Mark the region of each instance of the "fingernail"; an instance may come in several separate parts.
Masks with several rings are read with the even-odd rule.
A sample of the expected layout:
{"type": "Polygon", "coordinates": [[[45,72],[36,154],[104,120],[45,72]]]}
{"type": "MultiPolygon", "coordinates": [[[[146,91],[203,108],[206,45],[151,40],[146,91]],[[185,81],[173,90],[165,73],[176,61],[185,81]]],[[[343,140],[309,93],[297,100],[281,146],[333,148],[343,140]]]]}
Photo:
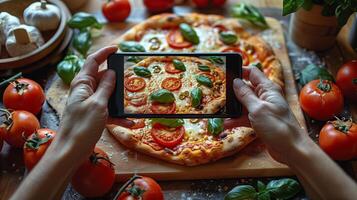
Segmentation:
{"type": "Polygon", "coordinates": [[[236,79],[235,78],[233,82],[234,86],[235,87],[240,87],[244,85],[244,83],[241,79],[237,78],[236,79]]]}

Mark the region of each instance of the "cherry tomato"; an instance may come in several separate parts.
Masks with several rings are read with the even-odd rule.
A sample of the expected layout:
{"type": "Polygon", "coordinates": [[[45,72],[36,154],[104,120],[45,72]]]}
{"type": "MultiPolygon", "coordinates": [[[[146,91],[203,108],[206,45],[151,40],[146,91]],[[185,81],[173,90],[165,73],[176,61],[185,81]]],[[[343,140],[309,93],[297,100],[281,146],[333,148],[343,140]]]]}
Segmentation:
{"type": "Polygon", "coordinates": [[[102,150],[98,147],[95,147],[94,151],[91,155],[78,169],[72,178],[71,184],[75,190],[83,196],[88,198],[91,197],[100,197],[106,194],[112,187],[114,183],[115,179],[115,172],[112,164],[109,160],[108,155],[102,150]]]}
{"type": "Polygon", "coordinates": [[[0,127],[0,131],[3,138],[7,143],[14,147],[18,148],[22,148],[24,144],[26,139],[38,129],[40,128],[40,124],[37,118],[32,113],[25,111],[14,111],[10,113],[10,112],[6,110],[5,113],[5,120],[3,123],[0,127]]]}
{"type": "Polygon", "coordinates": [[[144,4],[149,11],[152,12],[162,12],[171,9],[174,5],[174,0],[144,0],[144,4]]]}
{"type": "Polygon", "coordinates": [[[348,160],[353,158],[357,156],[357,124],[353,123],[352,120],[346,122],[339,120],[331,122],[327,122],[320,132],[319,141],[320,146],[332,159],[339,160],[348,160]]]}
{"type": "Polygon", "coordinates": [[[184,126],[182,126],[175,128],[171,128],[158,124],[154,124],[151,130],[151,134],[154,140],[160,145],[164,147],[171,148],[172,148],[180,144],[182,141],[184,137],[185,131],[184,126]]]}
{"type": "Polygon", "coordinates": [[[175,68],[173,64],[174,63],[167,63],[165,66],[165,71],[172,74],[181,73],[182,71],[178,69],[175,68]]]}
{"type": "Polygon", "coordinates": [[[43,90],[41,86],[37,83],[29,79],[24,78],[20,78],[9,84],[5,90],[3,96],[3,101],[4,105],[7,109],[18,110],[23,110],[28,111],[36,115],[39,113],[45,101],[45,95],[43,90]]]}
{"type": "Polygon", "coordinates": [[[242,56],[243,62],[243,66],[248,66],[250,63],[248,55],[238,47],[229,47],[225,49],[221,52],[234,52],[238,53],[242,56]]]}
{"type": "Polygon", "coordinates": [[[150,107],[150,110],[155,114],[171,114],[175,113],[176,108],[176,104],[174,103],[168,104],[152,103],[150,107]]]}
{"type": "Polygon", "coordinates": [[[221,24],[216,24],[218,25],[214,25],[214,28],[218,29],[219,32],[227,31],[228,30],[225,26],[221,24]]]}
{"type": "Polygon", "coordinates": [[[102,12],[103,14],[109,22],[120,22],[125,21],[130,14],[131,10],[131,6],[129,1],[127,0],[110,0],[103,4],[102,8],[102,12]]]}
{"type": "Polygon", "coordinates": [[[180,79],[178,78],[173,77],[169,77],[169,78],[164,79],[161,85],[161,87],[170,91],[174,91],[180,89],[182,84],[180,79]]]}
{"type": "Polygon", "coordinates": [[[216,6],[222,6],[224,5],[226,0],[193,0],[194,3],[197,7],[202,8],[210,6],[218,7],[216,6]]]}
{"type": "Polygon", "coordinates": [[[170,47],[174,48],[175,49],[179,49],[188,48],[192,46],[192,43],[188,41],[185,40],[181,33],[179,29],[173,29],[167,34],[166,39],[170,47]]]}
{"type": "Polygon", "coordinates": [[[337,114],[341,112],[343,108],[343,97],[341,92],[339,88],[333,83],[329,81],[325,80],[313,80],[307,84],[303,87],[300,93],[300,104],[302,108],[307,114],[309,116],[314,119],[324,121],[322,120],[327,120],[333,118],[337,114]]]}
{"type": "Polygon", "coordinates": [[[146,84],[145,80],[143,78],[137,77],[131,77],[133,78],[129,78],[125,80],[124,85],[126,89],[132,92],[136,92],[142,90],[144,87],[145,89],[146,84]]]}
{"type": "Polygon", "coordinates": [[[29,136],[24,145],[23,154],[24,152],[24,162],[27,169],[30,170],[37,164],[44,154],[51,143],[53,139],[56,134],[56,132],[50,129],[42,128],[44,129],[39,129],[34,132],[31,136],[29,136]]]}
{"type": "Polygon", "coordinates": [[[342,65],[337,74],[336,81],[336,83],[342,91],[345,97],[346,97],[352,101],[355,102],[357,101],[357,60],[353,60],[349,62],[342,65]]]}
{"type": "Polygon", "coordinates": [[[163,200],[164,198],[162,190],[159,184],[153,179],[149,177],[141,177],[139,178],[134,180],[133,185],[131,185],[127,188],[125,192],[120,195],[117,200],[135,200],[139,199],[144,200],[163,200]]]}

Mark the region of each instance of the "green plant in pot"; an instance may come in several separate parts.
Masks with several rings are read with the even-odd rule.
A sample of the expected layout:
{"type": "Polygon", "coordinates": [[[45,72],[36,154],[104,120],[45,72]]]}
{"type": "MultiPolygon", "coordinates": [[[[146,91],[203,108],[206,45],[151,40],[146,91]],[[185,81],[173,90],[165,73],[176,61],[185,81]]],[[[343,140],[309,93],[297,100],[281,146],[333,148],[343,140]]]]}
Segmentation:
{"type": "Polygon", "coordinates": [[[300,46],[310,50],[322,51],[331,48],[335,43],[337,35],[341,27],[345,25],[352,14],[357,11],[357,0],[283,0],[283,15],[294,13],[291,19],[290,28],[290,34],[294,42],[300,46]]]}

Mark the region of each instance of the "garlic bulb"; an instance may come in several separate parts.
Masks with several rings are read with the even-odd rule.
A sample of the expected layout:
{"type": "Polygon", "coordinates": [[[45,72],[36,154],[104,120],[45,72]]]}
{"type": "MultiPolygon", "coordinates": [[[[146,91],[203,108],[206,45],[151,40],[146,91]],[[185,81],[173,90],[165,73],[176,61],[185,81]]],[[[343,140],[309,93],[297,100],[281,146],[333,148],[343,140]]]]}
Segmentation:
{"type": "Polygon", "coordinates": [[[25,25],[21,25],[19,26],[11,29],[9,32],[6,42],[6,48],[10,56],[13,57],[24,55],[29,53],[40,47],[40,46],[44,44],[44,41],[40,32],[36,27],[32,26],[25,25]]]}
{"type": "Polygon", "coordinates": [[[0,45],[4,45],[5,44],[8,33],[12,28],[20,25],[20,22],[18,18],[6,12],[0,12],[0,45]]]}
{"type": "Polygon", "coordinates": [[[30,5],[24,10],[23,17],[26,24],[31,25],[37,27],[40,31],[44,31],[55,30],[58,26],[60,22],[61,17],[59,8],[57,6],[50,4],[48,4],[45,0],[41,0],[41,2],[37,2],[33,3],[30,5]]]}

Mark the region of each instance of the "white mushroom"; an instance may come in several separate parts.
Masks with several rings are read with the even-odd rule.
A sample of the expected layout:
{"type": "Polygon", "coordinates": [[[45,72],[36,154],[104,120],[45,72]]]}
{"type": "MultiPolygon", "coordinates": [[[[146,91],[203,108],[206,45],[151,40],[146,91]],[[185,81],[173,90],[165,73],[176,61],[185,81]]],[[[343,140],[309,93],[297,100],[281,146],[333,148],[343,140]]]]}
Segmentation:
{"type": "Polygon", "coordinates": [[[0,12],[0,44],[3,45],[5,44],[8,33],[12,28],[20,25],[20,22],[18,18],[6,12],[0,12]]]}

